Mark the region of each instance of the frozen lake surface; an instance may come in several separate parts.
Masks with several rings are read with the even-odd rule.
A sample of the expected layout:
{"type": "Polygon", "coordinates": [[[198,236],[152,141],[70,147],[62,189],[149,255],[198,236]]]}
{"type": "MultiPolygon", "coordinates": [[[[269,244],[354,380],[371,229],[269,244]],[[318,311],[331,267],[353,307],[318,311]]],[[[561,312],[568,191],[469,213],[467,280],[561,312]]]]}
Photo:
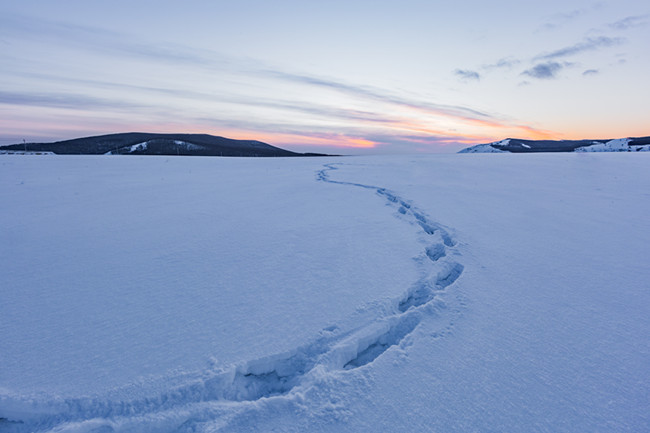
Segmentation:
{"type": "Polygon", "coordinates": [[[184,157],[0,156],[0,288],[0,431],[203,431],[207,432],[272,431],[650,431],[650,265],[650,154],[475,154],[383,157],[261,159],[184,157]]]}

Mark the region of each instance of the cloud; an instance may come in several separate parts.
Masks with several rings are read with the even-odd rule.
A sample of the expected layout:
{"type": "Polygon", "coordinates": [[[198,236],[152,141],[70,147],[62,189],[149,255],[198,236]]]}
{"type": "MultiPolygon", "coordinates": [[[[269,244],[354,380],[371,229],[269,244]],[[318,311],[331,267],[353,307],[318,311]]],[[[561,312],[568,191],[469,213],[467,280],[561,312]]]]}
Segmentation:
{"type": "Polygon", "coordinates": [[[480,80],[480,74],[475,71],[469,70],[455,69],[454,74],[462,80],[464,81],[473,80],[480,80]]]}
{"type": "Polygon", "coordinates": [[[594,11],[599,9],[603,6],[603,2],[595,2],[591,7],[579,9],[575,9],[568,12],[559,13],[552,15],[548,17],[546,22],[542,26],[542,30],[553,30],[557,28],[561,27],[573,21],[594,11]]]}
{"type": "MultiPolygon", "coordinates": [[[[214,94],[194,91],[115,83],[96,80],[67,78],[38,73],[28,75],[54,82],[72,83],[78,86],[80,85],[126,92],[131,95],[146,93],[189,100],[240,105],[251,107],[268,108],[311,115],[315,117],[343,120],[353,120],[369,123],[389,125],[400,123],[389,116],[374,112],[334,107],[312,103],[275,99],[269,99],[233,94],[214,94]]],[[[0,91],[0,103],[18,105],[82,109],[140,108],[146,105],[128,102],[121,98],[104,99],[84,95],[65,93],[53,93],[43,94],[8,92],[0,91]]]]}
{"type": "Polygon", "coordinates": [[[116,109],[139,108],[144,106],[141,104],[136,104],[120,100],[99,98],[85,95],[57,93],[35,94],[0,91],[0,103],[4,104],[62,108],[77,109],[81,110],[101,108],[106,109],[116,109]]]}
{"type": "Polygon", "coordinates": [[[584,76],[588,76],[595,75],[599,74],[599,70],[593,69],[587,69],[589,70],[585,70],[582,74],[584,76]]]}
{"type": "Polygon", "coordinates": [[[604,48],[620,45],[627,41],[623,38],[614,38],[603,36],[593,38],[588,38],[583,41],[570,46],[559,49],[546,54],[539,55],[534,58],[534,60],[548,60],[575,55],[588,51],[592,51],[604,48]]]}
{"type": "Polygon", "coordinates": [[[511,57],[507,57],[498,60],[494,63],[482,66],[482,69],[486,70],[497,69],[510,69],[519,64],[521,60],[511,57]]]}
{"type": "MultiPolygon", "coordinates": [[[[204,89],[198,91],[182,86],[169,88],[104,82],[70,77],[57,77],[74,84],[84,83],[76,94],[60,93],[41,93],[26,88],[24,92],[0,92],[0,103],[33,106],[112,111],[117,110],[135,112],[139,116],[131,116],[133,122],[154,121],[162,124],[170,119],[174,109],[174,124],[199,125],[211,125],[268,134],[272,132],[301,137],[324,137],[334,129],[348,137],[361,140],[373,133],[393,131],[395,137],[410,135],[411,142],[417,137],[432,144],[437,140],[460,141],[463,137],[454,135],[456,130],[437,126],[435,130],[430,125],[447,123],[468,125],[472,128],[520,128],[495,115],[466,106],[436,103],[419,96],[316,75],[304,74],[273,67],[258,61],[185,46],[141,42],[125,34],[72,24],[22,20],[12,21],[11,26],[0,29],[0,37],[27,38],[38,41],[53,39],[79,50],[113,56],[127,56],[145,60],[157,66],[186,66],[199,71],[217,72],[237,77],[238,81],[280,88],[284,83],[297,84],[298,90],[325,89],[342,94],[354,102],[357,107],[368,106],[367,110],[353,110],[306,99],[300,96],[294,100],[287,96],[270,99],[235,90],[213,93],[204,89]],[[196,113],[178,114],[176,99],[204,101],[209,109],[198,108],[196,113]],[[237,112],[251,110],[230,110],[216,104],[240,104],[246,107],[262,107],[261,116],[242,116],[237,112]],[[89,96],[99,87],[121,92],[102,92],[100,97],[89,96]],[[307,120],[301,123],[288,111],[303,114],[307,120]],[[166,98],[146,99],[147,93],[157,94],[166,98]],[[346,122],[330,122],[332,118],[346,122]],[[33,32],[33,27],[38,27],[40,32],[33,32]],[[384,111],[380,104],[388,105],[384,111]],[[84,88],[90,92],[84,95],[84,88]]],[[[470,70],[457,70],[456,75],[464,79],[477,80],[482,76],[478,72],[470,70]]],[[[514,59],[500,59],[493,67],[506,68],[518,62],[514,59]]]]}
{"type": "Polygon", "coordinates": [[[630,16],[610,24],[609,23],[609,27],[618,30],[626,30],[631,28],[640,27],[648,25],[648,19],[650,15],[646,14],[647,15],[630,16]]]}
{"type": "Polygon", "coordinates": [[[378,131],[355,127],[338,127],[334,133],[329,127],[313,125],[298,125],[286,123],[266,123],[257,119],[245,120],[231,120],[204,118],[199,120],[204,124],[219,128],[253,131],[265,134],[277,135],[278,139],[272,140],[273,144],[305,151],[317,151],[320,145],[320,151],[331,152],[332,147],[342,147],[349,148],[345,153],[350,153],[350,147],[359,149],[380,147],[384,148],[389,147],[395,152],[411,150],[414,143],[423,145],[430,151],[437,145],[441,145],[449,143],[467,143],[475,144],[481,140],[469,138],[466,134],[458,134],[414,135],[408,132],[403,133],[386,131],[378,131]],[[302,139],[296,141],[297,137],[302,139]]]}
{"type": "Polygon", "coordinates": [[[331,89],[352,96],[385,103],[419,110],[433,114],[459,118],[467,120],[486,119],[493,119],[494,116],[465,106],[453,105],[439,104],[421,101],[395,95],[384,90],[379,89],[366,86],[358,86],[330,79],[275,70],[268,69],[264,70],[251,71],[251,73],[271,79],[273,79],[331,89]]]}
{"type": "Polygon", "coordinates": [[[550,30],[561,27],[563,25],[575,19],[580,16],[584,15],[588,11],[585,9],[576,9],[569,12],[556,14],[550,17],[542,26],[543,29],[550,30]]]}
{"type": "Polygon", "coordinates": [[[466,106],[440,104],[399,96],[385,90],[351,84],[340,81],[281,70],[250,59],[229,56],[209,50],[200,50],[184,46],[152,44],[137,42],[127,35],[107,30],[81,25],[55,22],[24,17],[2,17],[4,28],[0,28],[0,33],[6,32],[14,37],[20,33],[20,37],[51,41],[56,40],[94,52],[123,55],[175,65],[186,65],[212,71],[216,70],[228,73],[272,80],[288,82],[329,89],[354,97],[420,110],[433,114],[462,119],[490,119],[494,117],[489,114],[466,106]],[[34,27],[40,28],[38,33],[33,32],[34,27]]]}
{"type": "Polygon", "coordinates": [[[100,49],[105,53],[128,55],[139,59],[146,58],[173,63],[179,62],[204,66],[219,62],[227,63],[224,58],[215,59],[189,47],[173,46],[169,44],[164,46],[135,42],[124,34],[103,28],[87,26],[75,23],[59,22],[15,15],[2,17],[2,25],[0,31],[4,31],[5,35],[14,37],[20,34],[20,38],[47,42],[58,41],[66,45],[95,51],[100,49]]]}
{"type": "Polygon", "coordinates": [[[556,62],[547,62],[538,64],[531,68],[522,72],[522,75],[526,75],[538,79],[553,79],[557,78],[557,73],[565,66],[561,64],[556,62]]]}
{"type": "Polygon", "coordinates": [[[450,134],[430,135],[424,136],[420,135],[400,134],[371,134],[364,137],[375,143],[377,147],[386,148],[390,148],[392,153],[431,152],[432,149],[444,149],[455,152],[467,146],[494,141],[493,137],[488,135],[482,136],[462,134],[450,134]]]}

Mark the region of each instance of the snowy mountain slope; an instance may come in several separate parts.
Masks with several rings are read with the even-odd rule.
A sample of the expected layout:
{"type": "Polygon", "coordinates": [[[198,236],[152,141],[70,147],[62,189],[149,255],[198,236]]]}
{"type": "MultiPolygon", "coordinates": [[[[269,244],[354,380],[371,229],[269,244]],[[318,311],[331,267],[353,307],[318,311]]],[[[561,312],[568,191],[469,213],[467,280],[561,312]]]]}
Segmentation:
{"type": "Polygon", "coordinates": [[[179,156],[181,153],[184,155],[192,154],[192,152],[200,152],[206,150],[202,146],[181,140],[167,140],[154,139],[127,146],[121,147],[117,149],[107,152],[106,155],[133,154],[147,154],[151,147],[158,147],[155,154],[163,154],[160,148],[162,146],[169,146],[167,153],[176,151],[179,156]]]}
{"type": "Polygon", "coordinates": [[[476,145],[468,148],[463,149],[457,153],[503,153],[507,152],[496,146],[508,145],[511,139],[506,139],[501,141],[493,143],[483,144],[476,145]]]}
{"type": "Polygon", "coordinates": [[[573,151],[578,152],[627,152],[650,151],[650,137],[644,137],[646,138],[634,139],[628,138],[611,140],[603,143],[599,143],[587,146],[578,147],[573,151]]]}
{"type": "Polygon", "coordinates": [[[610,140],[563,140],[559,141],[541,140],[530,140],[514,139],[510,138],[496,142],[476,145],[459,151],[458,153],[498,153],[502,152],[521,153],[550,152],[627,152],[650,151],[650,137],[642,137],[638,138],[626,138],[610,140]]]}
{"type": "Polygon", "coordinates": [[[13,205],[2,208],[3,228],[2,287],[10,287],[0,308],[0,364],[0,430],[26,431],[644,431],[650,426],[647,409],[649,271],[640,261],[649,245],[647,155],[559,155],[507,157],[441,155],[427,157],[264,160],[190,158],[2,157],[0,200],[13,205]]]}

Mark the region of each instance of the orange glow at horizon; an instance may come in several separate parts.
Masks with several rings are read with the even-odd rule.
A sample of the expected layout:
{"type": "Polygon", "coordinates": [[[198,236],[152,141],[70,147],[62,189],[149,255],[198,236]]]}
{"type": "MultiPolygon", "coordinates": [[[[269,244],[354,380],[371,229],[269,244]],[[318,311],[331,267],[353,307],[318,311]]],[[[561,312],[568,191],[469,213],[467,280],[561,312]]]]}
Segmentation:
{"type": "Polygon", "coordinates": [[[132,123],[113,113],[99,115],[74,109],[61,110],[52,108],[12,107],[6,118],[0,121],[6,135],[18,135],[30,130],[38,131],[37,136],[60,139],[125,132],[192,133],[203,133],[243,140],[257,140],[281,147],[297,148],[322,147],[365,150],[390,148],[392,143],[404,145],[410,143],[429,148],[434,152],[438,148],[494,142],[506,138],[535,139],[564,139],[585,138],[584,134],[575,133],[585,125],[573,125],[572,131],[557,132],[525,124],[518,121],[425,107],[409,106],[389,102],[376,104],[368,108],[371,116],[346,118],[333,121],[316,116],[305,125],[280,122],[276,128],[272,119],[258,124],[252,123],[251,129],[237,126],[219,126],[219,121],[197,120],[190,117],[178,117],[171,121],[165,116],[144,117],[132,123]],[[24,116],[41,114],[37,126],[24,116]]]}
{"type": "MultiPolygon", "coordinates": [[[[407,117],[403,114],[388,124],[379,126],[375,123],[358,121],[347,126],[358,130],[353,133],[347,131],[336,133],[301,131],[279,132],[264,132],[194,123],[189,125],[181,121],[173,122],[143,122],[136,125],[123,123],[117,119],[105,118],[97,122],[88,122],[83,119],[71,119],[79,122],[62,123],[60,116],[53,116],[40,122],[39,127],[35,129],[29,121],[9,119],[0,122],[7,135],[17,135],[31,129],[40,130],[33,138],[37,140],[41,137],[55,141],[85,136],[127,132],[190,133],[203,133],[243,140],[257,140],[281,147],[285,146],[302,148],[317,147],[328,147],[346,149],[375,149],[389,146],[392,141],[405,143],[410,142],[435,149],[459,145],[472,145],[496,141],[507,138],[560,140],[565,139],[584,139],[586,135],[576,131],[551,132],[526,125],[514,124],[486,119],[473,119],[454,117],[444,117],[422,116],[422,111],[415,117],[410,109],[411,115],[407,117]]],[[[621,138],[616,135],[600,134],[604,136],[586,138],[621,138]]],[[[25,138],[31,141],[28,133],[25,138]]]]}
{"type": "Polygon", "coordinates": [[[501,121],[471,118],[462,118],[450,116],[443,116],[443,118],[453,124],[457,124],[462,127],[464,125],[477,126],[481,129],[493,130],[489,133],[482,131],[477,134],[475,128],[472,128],[475,132],[458,133],[453,130],[434,129],[411,120],[398,123],[396,126],[408,130],[435,136],[456,136],[458,142],[470,142],[474,143],[485,142],[486,139],[492,141],[507,138],[535,139],[549,139],[559,134],[548,131],[539,129],[525,125],[509,125],[501,121]]]}
{"type": "Polygon", "coordinates": [[[377,146],[376,142],[364,138],[348,136],[344,134],[320,134],[298,133],[273,133],[275,132],[264,133],[253,131],[244,131],[240,130],[208,128],[196,126],[188,129],[195,133],[205,133],[223,136],[234,139],[261,141],[276,146],[290,145],[307,147],[312,146],[325,146],[343,148],[373,148],[377,146]]]}
{"type": "MultiPolygon", "coordinates": [[[[52,121],[38,126],[47,129],[37,135],[45,137],[49,134],[57,140],[79,138],[67,135],[77,133],[84,136],[109,134],[123,132],[192,133],[203,133],[235,139],[261,141],[275,146],[326,147],[357,149],[375,149],[381,144],[368,137],[364,137],[363,132],[353,135],[342,133],[314,133],[306,132],[284,133],[250,131],[227,128],[219,128],[196,125],[190,126],[170,123],[160,124],[155,122],[136,125],[120,125],[113,122],[94,128],[88,124],[78,128],[73,125],[65,125],[52,121]]],[[[455,144],[471,145],[496,141],[507,137],[527,139],[562,139],[559,135],[524,126],[507,126],[478,121],[494,131],[477,131],[461,133],[431,127],[413,120],[401,122],[381,131],[376,131],[367,135],[383,136],[398,141],[411,142],[434,146],[443,146],[455,144]],[[430,139],[430,143],[425,142],[430,139]]],[[[14,124],[12,129],[29,130],[29,125],[24,122],[19,125],[14,124]]]]}
{"type": "Polygon", "coordinates": [[[348,142],[353,144],[349,147],[366,148],[373,148],[378,144],[374,142],[369,140],[363,139],[349,139],[348,142]]]}

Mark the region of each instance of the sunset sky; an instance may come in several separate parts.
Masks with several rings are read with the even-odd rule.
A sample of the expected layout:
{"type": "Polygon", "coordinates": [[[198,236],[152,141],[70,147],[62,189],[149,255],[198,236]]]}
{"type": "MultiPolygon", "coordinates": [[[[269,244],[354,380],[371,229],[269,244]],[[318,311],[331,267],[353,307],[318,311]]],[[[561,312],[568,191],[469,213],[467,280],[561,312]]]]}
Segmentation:
{"type": "Polygon", "coordinates": [[[609,138],[650,135],[650,3],[642,1],[517,1],[323,0],[155,1],[133,0],[24,0],[0,3],[0,145],[29,141],[49,141],[118,132],[191,132],[262,141],[291,150],[366,154],[375,153],[454,152],[466,146],[507,138],[609,138]]]}

